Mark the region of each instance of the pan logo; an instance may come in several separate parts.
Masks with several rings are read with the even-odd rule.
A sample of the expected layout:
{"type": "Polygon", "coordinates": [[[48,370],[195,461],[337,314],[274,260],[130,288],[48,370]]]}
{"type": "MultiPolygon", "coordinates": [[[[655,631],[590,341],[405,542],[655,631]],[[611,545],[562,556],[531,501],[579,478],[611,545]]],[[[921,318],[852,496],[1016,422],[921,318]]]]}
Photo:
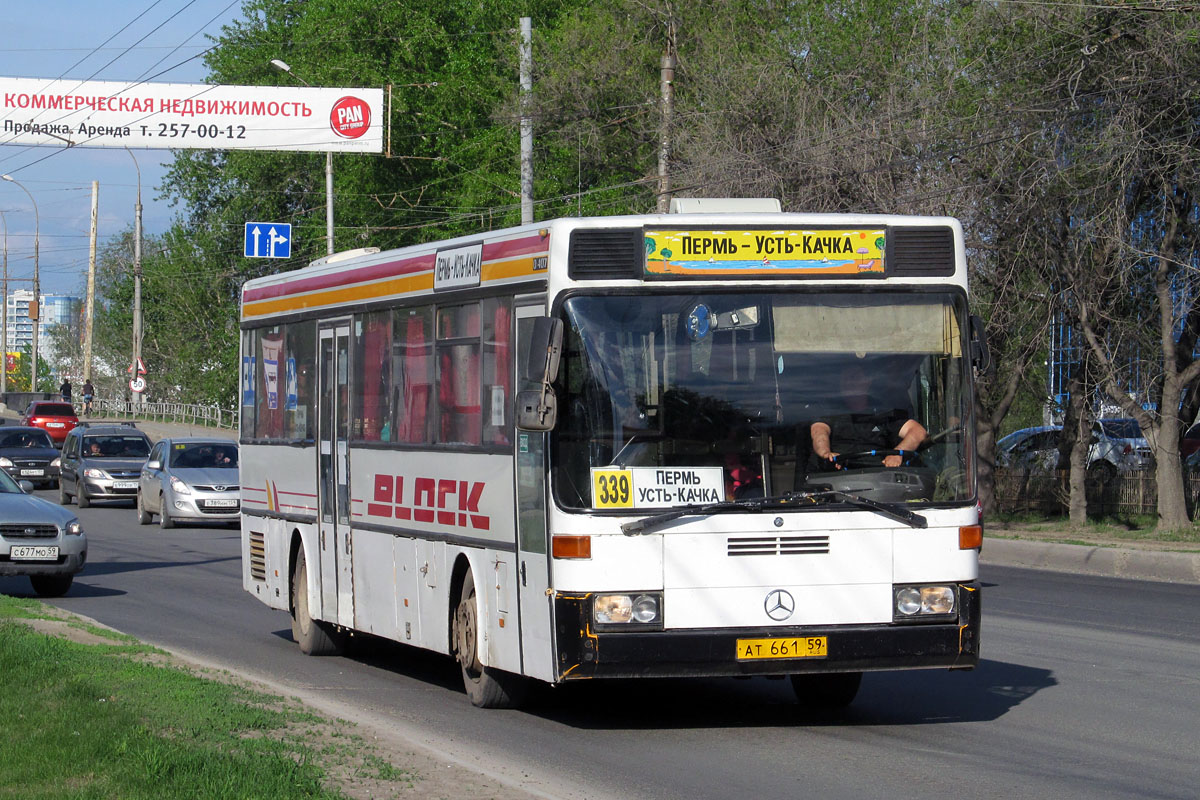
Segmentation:
{"type": "Polygon", "coordinates": [[[339,99],[331,109],[330,118],[330,126],[334,133],[340,137],[348,139],[356,139],[364,135],[370,127],[371,115],[369,106],[367,102],[356,97],[348,96],[339,99]]]}

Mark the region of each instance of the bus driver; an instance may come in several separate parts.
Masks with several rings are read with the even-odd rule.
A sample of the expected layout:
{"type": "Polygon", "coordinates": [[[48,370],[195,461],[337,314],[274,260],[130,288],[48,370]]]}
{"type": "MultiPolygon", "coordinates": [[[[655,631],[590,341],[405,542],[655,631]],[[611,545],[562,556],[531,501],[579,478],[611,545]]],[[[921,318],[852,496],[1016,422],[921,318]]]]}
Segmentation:
{"type": "MultiPolygon", "coordinates": [[[[907,412],[897,408],[883,410],[872,406],[870,393],[872,378],[861,364],[852,364],[841,372],[840,389],[848,413],[832,415],[826,419],[812,423],[810,430],[814,454],[820,459],[833,462],[832,469],[843,469],[845,466],[834,461],[840,453],[848,454],[874,450],[900,450],[913,453],[928,435],[926,429],[907,412]]],[[[893,453],[882,460],[885,467],[899,467],[905,458],[893,453]]]]}

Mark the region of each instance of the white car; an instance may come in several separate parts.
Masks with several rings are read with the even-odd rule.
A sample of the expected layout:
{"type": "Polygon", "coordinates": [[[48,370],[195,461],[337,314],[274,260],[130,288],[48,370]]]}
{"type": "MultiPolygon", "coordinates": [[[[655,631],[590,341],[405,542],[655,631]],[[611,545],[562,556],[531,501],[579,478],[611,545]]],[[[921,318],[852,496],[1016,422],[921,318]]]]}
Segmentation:
{"type": "MultiPolygon", "coordinates": [[[[1088,454],[1087,468],[1095,481],[1106,482],[1120,472],[1149,469],[1154,461],[1152,451],[1133,418],[1108,418],[1095,421],[1092,427],[1092,441],[1088,454]]],[[[997,441],[997,465],[1004,467],[1026,469],[1037,472],[1054,470],[1059,465],[1058,444],[1062,430],[1060,426],[1043,426],[1018,430],[997,441]]]]}
{"type": "Polygon", "coordinates": [[[188,437],[162,439],[154,445],[139,477],[136,504],[139,524],[151,524],[156,513],[159,517],[160,528],[169,529],[179,522],[216,521],[235,524],[240,518],[240,493],[237,443],[230,440],[188,437]]]}

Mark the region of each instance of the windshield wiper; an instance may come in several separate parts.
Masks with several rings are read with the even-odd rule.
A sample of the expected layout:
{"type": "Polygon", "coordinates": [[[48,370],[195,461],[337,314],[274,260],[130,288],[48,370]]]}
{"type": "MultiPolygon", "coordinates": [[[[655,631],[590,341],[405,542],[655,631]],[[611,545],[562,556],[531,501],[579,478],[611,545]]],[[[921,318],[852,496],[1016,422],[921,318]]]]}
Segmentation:
{"type": "Polygon", "coordinates": [[[621,525],[622,532],[627,536],[646,534],[658,529],[667,523],[685,516],[698,516],[740,510],[757,513],[766,510],[777,510],[799,505],[800,501],[817,502],[818,498],[835,498],[857,507],[872,511],[895,521],[917,528],[926,528],[928,523],[926,518],[897,504],[875,501],[857,494],[836,490],[820,490],[808,492],[792,492],[768,498],[751,498],[700,505],[685,506],[621,525]]]}
{"type": "Polygon", "coordinates": [[[621,524],[624,535],[631,536],[648,533],[659,528],[666,523],[685,516],[706,515],[728,511],[739,510],[757,513],[767,510],[777,510],[797,505],[798,501],[809,500],[815,496],[828,494],[828,492],[790,492],[785,494],[769,497],[750,498],[699,505],[690,505],[657,514],[635,521],[621,524]]]}
{"type": "Polygon", "coordinates": [[[876,512],[881,515],[915,528],[925,528],[929,525],[927,519],[923,516],[910,511],[899,504],[883,502],[869,499],[858,494],[837,490],[813,492],[813,495],[832,497],[837,498],[851,505],[876,512]]]}

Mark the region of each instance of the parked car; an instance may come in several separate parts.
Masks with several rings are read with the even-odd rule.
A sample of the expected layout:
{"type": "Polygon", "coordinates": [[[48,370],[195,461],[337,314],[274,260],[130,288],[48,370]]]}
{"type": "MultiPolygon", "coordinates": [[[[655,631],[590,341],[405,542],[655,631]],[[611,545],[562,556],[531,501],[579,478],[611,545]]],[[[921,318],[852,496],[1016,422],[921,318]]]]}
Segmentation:
{"type": "Polygon", "coordinates": [[[1111,464],[1118,470],[1143,470],[1152,467],[1154,463],[1153,451],[1143,434],[1137,420],[1130,418],[1109,418],[1096,421],[1093,425],[1093,452],[1089,454],[1089,462],[1103,460],[1111,464]]]}
{"type": "MultiPolygon", "coordinates": [[[[1092,429],[1092,442],[1087,459],[1087,468],[1093,479],[1102,482],[1109,480],[1119,472],[1148,469],[1153,463],[1153,454],[1136,421],[1131,418],[1111,418],[1094,421],[1092,429]]],[[[1004,467],[1048,471],[1058,467],[1058,445],[1062,430],[1061,426],[1039,426],[1015,431],[997,441],[997,465],[1004,467]]]]}
{"type": "Polygon", "coordinates": [[[146,434],[131,425],[103,425],[95,426],[85,423],[71,431],[64,443],[61,456],[59,488],[60,502],[65,505],[75,496],[80,508],[86,508],[95,500],[136,500],[139,476],[153,444],[146,434]]]}
{"type": "Polygon", "coordinates": [[[1062,430],[1060,426],[1038,426],[1019,430],[1002,437],[997,443],[997,466],[1035,471],[1050,471],[1056,468],[1059,456],[1058,445],[1062,430]]]}
{"type": "Polygon", "coordinates": [[[50,597],[62,596],[69,590],[75,574],[83,569],[87,556],[87,538],[78,519],[67,510],[27,493],[33,487],[27,480],[19,484],[4,471],[0,470],[0,552],[7,554],[0,558],[0,576],[29,576],[34,592],[41,596],[50,597]]]}
{"type": "Polygon", "coordinates": [[[61,446],[69,432],[80,423],[72,405],[68,402],[56,401],[33,401],[27,407],[21,422],[25,426],[36,427],[45,430],[56,445],[61,446]]]}
{"type": "Polygon", "coordinates": [[[230,440],[195,438],[166,438],[155,444],[141,472],[137,493],[138,520],[141,525],[150,524],[157,513],[161,529],[171,529],[177,522],[209,520],[231,523],[239,521],[240,493],[237,443],[230,440]]]}
{"type": "Polygon", "coordinates": [[[59,472],[59,451],[47,433],[40,428],[12,426],[14,427],[0,427],[0,468],[16,479],[46,486],[56,485],[59,472]]]}
{"type": "Polygon", "coordinates": [[[1180,455],[1185,461],[1191,456],[1200,450],[1200,422],[1190,426],[1186,431],[1180,441],[1179,446],[1180,455]]]}

